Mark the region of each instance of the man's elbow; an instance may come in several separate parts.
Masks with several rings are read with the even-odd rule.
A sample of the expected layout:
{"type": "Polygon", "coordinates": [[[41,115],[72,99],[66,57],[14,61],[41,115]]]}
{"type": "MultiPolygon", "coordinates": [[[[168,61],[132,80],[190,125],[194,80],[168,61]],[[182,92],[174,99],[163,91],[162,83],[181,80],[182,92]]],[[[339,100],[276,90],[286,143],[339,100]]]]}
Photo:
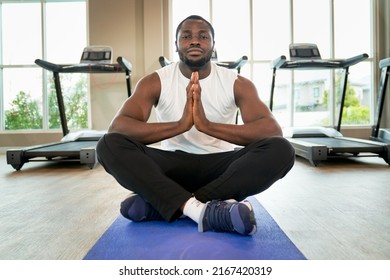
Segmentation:
{"type": "Polygon", "coordinates": [[[282,137],[283,136],[283,132],[281,127],[276,120],[274,120],[269,127],[269,133],[270,135],[268,136],[278,136],[282,137]]]}

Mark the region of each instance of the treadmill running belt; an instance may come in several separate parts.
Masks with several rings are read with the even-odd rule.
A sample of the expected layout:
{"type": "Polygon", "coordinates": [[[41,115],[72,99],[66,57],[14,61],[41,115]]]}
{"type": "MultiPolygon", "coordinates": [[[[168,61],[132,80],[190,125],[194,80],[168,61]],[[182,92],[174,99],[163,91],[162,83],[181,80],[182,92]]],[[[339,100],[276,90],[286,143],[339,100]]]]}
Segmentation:
{"type": "Polygon", "coordinates": [[[97,140],[78,140],[74,141],[53,143],[42,146],[29,147],[21,149],[12,149],[7,151],[7,163],[12,165],[16,170],[20,170],[24,164],[24,163],[32,161],[53,160],[59,160],[72,161],[77,160],[82,164],[86,164],[91,169],[95,167],[98,163],[96,151],[97,140]]]}
{"type": "Polygon", "coordinates": [[[383,158],[390,165],[390,145],[383,143],[346,137],[294,137],[292,138],[287,138],[295,149],[296,155],[308,159],[312,165],[317,166],[320,161],[326,160],[329,158],[341,158],[363,156],[375,156],[383,158]]]}
{"type": "Polygon", "coordinates": [[[73,141],[71,142],[63,142],[57,143],[50,145],[33,148],[25,151],[26,154],[31,154],[36,152],[43,153],[47,152],[48,153],[56,152],[57,153],[59,152],[78,151],[83,148],[94,147],[96,146],[97,142],[98,141],[73,141]]]}
{"type": "Polygon", "coordinates": [[[298,140],[305,141],[321,145],[325,145],[329,148],[335,148],[340,149],[344,148],[349,150],[355,148],[360,149],[364,149],[364,151],[370,151],[366,149],[370,149],[371,148],[376,151],[379,149],[377,148],[381,149],[383,148],[377,146],[373,146],[372,144],[362,142],[358,142],[341,138],[321,137],[313,137],[309,138],[293,138],[298,140]]]}

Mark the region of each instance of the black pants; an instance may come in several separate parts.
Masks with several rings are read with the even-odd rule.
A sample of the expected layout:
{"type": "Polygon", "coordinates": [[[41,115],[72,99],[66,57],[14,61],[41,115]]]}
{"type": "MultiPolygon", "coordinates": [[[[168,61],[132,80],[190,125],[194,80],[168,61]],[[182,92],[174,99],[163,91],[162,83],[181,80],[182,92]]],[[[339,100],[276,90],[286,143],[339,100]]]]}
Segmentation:
{"type": "Polygon", "coordinates": [[[205,202],[215,199],[235,199],[239,201],[247,197],[264,191],[280,178],[284,177],[293,166],[295,157],[294,150],[290,143],[282,137],[272,137],[251,144],[241,149],[227,152],[210,154],[192,154],[180,151],[166,151],[146,146],[120,134],[112,133],[103,136],[96,147],[99,161],[105,169],[109,173],[124,187],[140,195],[146,200],[168,221],[172,221],[182,214],[177,210],[193,195],[200,201],[205,202]]]}

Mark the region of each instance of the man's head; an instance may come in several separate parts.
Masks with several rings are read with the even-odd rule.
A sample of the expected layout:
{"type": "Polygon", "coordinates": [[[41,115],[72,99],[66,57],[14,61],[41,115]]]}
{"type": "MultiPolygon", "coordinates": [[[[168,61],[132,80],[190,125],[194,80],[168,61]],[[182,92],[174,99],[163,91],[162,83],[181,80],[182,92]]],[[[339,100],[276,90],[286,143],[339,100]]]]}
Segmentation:
{"type": "Polygon", "coordinates": [[[206,20],[200,16],[192,15],[183,20],[178,26],[176,32],[176,47],[181,61],[185,63],[189,67],[194,70],[202,68],[205,65],[210,61],[214,47],[214,30],[211,24],[206,20]]]}
{"type": "Polygon", "coordinates": [[[214,40],[215,32],[214,34],[214,29],[210,22],[209,22],[202,17],[197,15],[192,15],[190,16],[189,16],[180,22],[178,26],[177,27],[175,37],[177,41],[178,37],[179,31],[181,28],[183,23],[187,20],[198,20],[202,21],[208,25],[212,36],[214,40]]]}

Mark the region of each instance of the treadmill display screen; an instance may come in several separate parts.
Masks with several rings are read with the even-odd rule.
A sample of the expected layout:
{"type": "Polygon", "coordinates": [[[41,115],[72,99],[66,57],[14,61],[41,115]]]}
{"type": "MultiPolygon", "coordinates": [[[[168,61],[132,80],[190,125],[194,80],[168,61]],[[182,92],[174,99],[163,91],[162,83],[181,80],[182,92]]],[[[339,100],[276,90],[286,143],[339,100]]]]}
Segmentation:
{"type": "Polygon", "coordinates": [[[290,56],[291,60],[295,60],[310,59],[314,60],[315,59],[321,59],[321,57],[318,48],[315,44],[291,44],[290,47],[290,56]]]}
{"type": "Polygon", "coordinates": [[[97,61],[111,59],[111,53],[107,51],[101,51],[97,52],[84,52],[83,55],[82,59],[85,60],[90,60],[97,61]]]}
{"type": "Polygon", "coordinates": [[[303,57],[311,57],[313,56],[313,52],[312,49],[296,49],[295,52],[296,52],[296,56],[303,57]]]}
{"type": "Polygon", "coordinates": [[[80,63],[86,63],[101,64],[112,63],[112,48],[107,46],[90,46],[85,48],[84,48],[80,61],[80,63]]]}

